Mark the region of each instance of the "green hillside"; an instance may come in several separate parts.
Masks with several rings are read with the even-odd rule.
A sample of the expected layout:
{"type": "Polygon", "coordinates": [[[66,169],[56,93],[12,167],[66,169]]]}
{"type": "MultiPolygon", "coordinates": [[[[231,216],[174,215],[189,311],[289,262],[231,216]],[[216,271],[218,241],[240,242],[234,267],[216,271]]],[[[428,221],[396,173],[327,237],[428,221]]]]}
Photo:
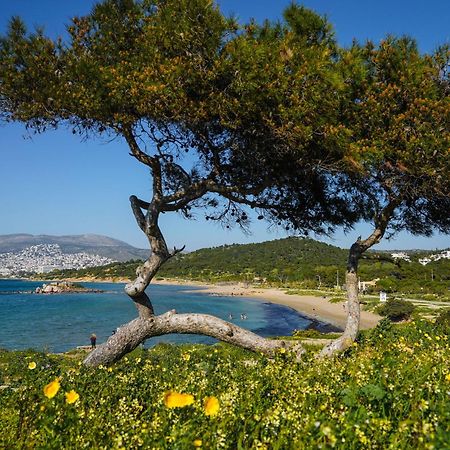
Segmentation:
{"type": "MultiPolygon", "coordinates": [[[[283,239],[254,244],[241,245],[237,244],[205,249],[178,255],[167,263],[157,275],[161,278],[177,278],[210,282],[239,281],[296,287],[306,289],[329,288],[345,284],[344,275],[348,250],[343,249],[309,239],[292,237],[283,239]]],[[[448,298],[450,283],[450,260],[442,259],[423,266],[417,262],[417,258],[413,258],[412,262],[400,261],[394,262],[386,252],[379,253],[369,252],[361,262],[359,274],[362,281],[379,280],[375,286],[370,287],[368,292],[377,293],[380,289],[392,294],[417,295],[431,299],[448,298]]],[[[130,261],[125,263],[114,263],[106,266],[79,270],[58,271],[42,275],[41,278],[83,278],[112,279],[133,278],[139,261],[130,261]]]]}
{"type": "Polygon", "coordinates": [[[165,265],[161,272],[161,276],[174,277],[183,277],[191,279],[214,280],[241,280],[252,281],[256,278],[264,278],[270,282],[280,282],[287,283],[312,279],[316,279],[318,274],[322,272],[323,282],[336,283],[336,269],[340,268],[342,276],[347,255],[347,251],[334,246],[308,239],[291,237],[289,238],[253,244],[241,245],[237,244],[205,249],[201,249],[191,253],[181,254],[165,265]]]}

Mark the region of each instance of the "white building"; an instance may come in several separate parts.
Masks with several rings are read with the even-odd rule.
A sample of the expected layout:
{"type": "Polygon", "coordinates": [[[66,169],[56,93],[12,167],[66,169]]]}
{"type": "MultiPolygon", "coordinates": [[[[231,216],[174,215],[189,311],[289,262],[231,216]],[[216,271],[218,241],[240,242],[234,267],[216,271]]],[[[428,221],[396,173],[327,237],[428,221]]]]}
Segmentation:
{"type": "Polygon", "coordinates": [[[403,252],[393,252],[395,253],[391,253],[391,257],[395,259],[401,259],[406,261],[408,262],[412,261],[410,260],[410,256],[407,253],[403,252]]]}

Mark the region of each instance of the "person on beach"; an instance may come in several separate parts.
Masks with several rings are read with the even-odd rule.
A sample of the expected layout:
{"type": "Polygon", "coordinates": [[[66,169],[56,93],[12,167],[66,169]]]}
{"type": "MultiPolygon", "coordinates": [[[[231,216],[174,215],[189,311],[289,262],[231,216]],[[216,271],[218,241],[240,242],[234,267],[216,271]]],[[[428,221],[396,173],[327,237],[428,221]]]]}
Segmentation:
{"type": "Polygon", "coordinates": [[[94,349],[96,346],[96,340],[97,338],[95,334],[93,332],[90,337],[91,347],[91,349],[94,349]]]}

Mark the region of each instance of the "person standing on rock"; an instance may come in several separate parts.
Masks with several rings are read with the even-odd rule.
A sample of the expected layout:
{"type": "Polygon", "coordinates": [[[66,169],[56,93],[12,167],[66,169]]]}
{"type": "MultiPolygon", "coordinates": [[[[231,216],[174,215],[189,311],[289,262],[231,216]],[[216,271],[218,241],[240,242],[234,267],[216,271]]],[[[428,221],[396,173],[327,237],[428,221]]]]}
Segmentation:
{"type": "Polygon", "coordinates": [[[96,340],[97,338],[95,334],[93,332],[90,337],[91,347],[91,349],[94,349],[96,346],[96,340]]]}

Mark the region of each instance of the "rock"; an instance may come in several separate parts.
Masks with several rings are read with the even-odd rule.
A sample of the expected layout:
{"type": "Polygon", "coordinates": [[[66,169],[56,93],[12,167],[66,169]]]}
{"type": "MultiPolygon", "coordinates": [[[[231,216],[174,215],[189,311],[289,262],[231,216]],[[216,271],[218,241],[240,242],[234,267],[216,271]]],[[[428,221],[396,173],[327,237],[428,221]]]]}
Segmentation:
{"type": "Polygon", "coordinates": [[[48,284],[44,283],[41,287],[36,287],[35,293],[40,294],[65,293],[71,293],[75,292],[82,293],[103,292],[102,290],[85,288],[84,286],[70,282],[64,281],[58,282],[52,282],[48,284]]]}

